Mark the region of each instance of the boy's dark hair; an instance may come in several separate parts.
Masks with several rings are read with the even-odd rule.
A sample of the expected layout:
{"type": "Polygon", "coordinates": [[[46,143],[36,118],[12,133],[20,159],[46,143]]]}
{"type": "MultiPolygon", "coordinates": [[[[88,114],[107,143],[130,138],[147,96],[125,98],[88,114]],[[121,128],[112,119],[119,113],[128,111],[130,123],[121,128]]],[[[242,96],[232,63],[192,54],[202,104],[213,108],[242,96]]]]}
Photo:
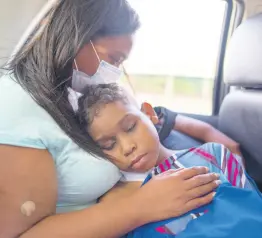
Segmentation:
{"type": "Polygon", "coordinates": [[[115,83],[111,83],[113,84],[108,84],[90,85],[86,87],[83,94],[78,100],[78,116],[81,127],[85,130],[87,130],[88,126],[92,123],[94,119],[99,113],[100,109],[106,105],[107,104],[118,101],[123,101],[121,102],[127,103],[128,101],[128,97],[126,94],[125,90],[117,84],[115,83]]]}

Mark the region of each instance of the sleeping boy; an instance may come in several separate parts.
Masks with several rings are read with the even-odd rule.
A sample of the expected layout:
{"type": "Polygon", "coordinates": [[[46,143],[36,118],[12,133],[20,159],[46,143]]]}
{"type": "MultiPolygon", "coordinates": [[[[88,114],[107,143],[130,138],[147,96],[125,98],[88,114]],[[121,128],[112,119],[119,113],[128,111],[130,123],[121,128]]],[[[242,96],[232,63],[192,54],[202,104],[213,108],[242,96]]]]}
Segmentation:
{"type": "MultiPolygon", "coordinates": [[[[103,84],[99,85],[91,85],[87,86],[84,93],[78,100],[78,114],[79,120],[83,128],[92,138],[97,145],[111,162],[115,164],[120,170],[123,176],[122,181],[128,184],[130,176],[139,175],[143,174],[153,176],[170,169],[177,169],[183,167],[203,166],[207,167],[209,171],[217,174],[218,182],[229,182],[234,186],[243,188],[252,189],[252,185],[246,176],[242,165],[241,158],[235,155],[222,145],[213,143],[208,143],[201,146],[180,151],[173,151],[168,149],[161,145],[158,134],[154,125],[159,123],[157,115],[151,105],[147,103],[142,103],[142,109],[139,108],[137,104],[126,95],[124,90],[117,84],[103,84]]],[[[171,234],[177,234],[185,229],[188,223],[202,214],[191,214],[165,225],[164,232],[171,234]]],[[[163,227],[159,229],[159,232],[163,232],[163,227]]]]}

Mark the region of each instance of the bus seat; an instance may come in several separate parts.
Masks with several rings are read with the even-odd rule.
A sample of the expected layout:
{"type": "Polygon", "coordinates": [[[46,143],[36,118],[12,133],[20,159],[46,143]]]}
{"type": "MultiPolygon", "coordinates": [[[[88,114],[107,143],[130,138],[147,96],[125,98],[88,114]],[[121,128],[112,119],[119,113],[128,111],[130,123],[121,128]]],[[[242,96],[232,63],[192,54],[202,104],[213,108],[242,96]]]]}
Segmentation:
{"type": "Polygon", "coordinates": [[[242,152],[245,158],[247,171],[258,184],[262,184],[262,14],[258,14],[242,23],[235,31],[229,43],[225,59],[224,76],[224,82],[230,86],[234,86],[228,95],[224,99],[219,112],[219,129],[226,134],[240,143],[242,152]]]}

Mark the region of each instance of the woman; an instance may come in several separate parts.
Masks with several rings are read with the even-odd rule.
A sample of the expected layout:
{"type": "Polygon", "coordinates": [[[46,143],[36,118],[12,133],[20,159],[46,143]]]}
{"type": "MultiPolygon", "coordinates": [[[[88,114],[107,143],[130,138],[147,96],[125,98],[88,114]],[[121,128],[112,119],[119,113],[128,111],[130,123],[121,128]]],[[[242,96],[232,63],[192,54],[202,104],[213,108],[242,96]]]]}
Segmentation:
{"type": "Polygon", "coordinates": [[[101,65],[99,61],[103,60],[112,65],[118,66],[127,58],[132,45],[133,36],[139,25],[138,17],[125,0],[60,0],[47,15],[46,25],[36,30],[13,59],[9,66],[10,73],[2,77],[0,83],[0,161],[0,192],[0,236],[8,238],[19,237],[23,238],[60,237],[80,238],[95,237],[118,237],[143,224],[154,221],[177,216],[211,201],[216,178],[213,174],[208,174],[204,167],[180,170],[176,172],[170,171],[156,178],[127,198],[107,201],[95,205],[98,198],[115,185],[120,178],[119,171],[107,161],[93,156],[96,154],[101,155],[100,151],[82,132],[76,119],[71,105],[68,100],[68,88],[74,84],[78,85],[80,79],[77,75],[94,75],[101,65]],[[191,189],[199,189],[200,198],[189,196],[191,189]]]}

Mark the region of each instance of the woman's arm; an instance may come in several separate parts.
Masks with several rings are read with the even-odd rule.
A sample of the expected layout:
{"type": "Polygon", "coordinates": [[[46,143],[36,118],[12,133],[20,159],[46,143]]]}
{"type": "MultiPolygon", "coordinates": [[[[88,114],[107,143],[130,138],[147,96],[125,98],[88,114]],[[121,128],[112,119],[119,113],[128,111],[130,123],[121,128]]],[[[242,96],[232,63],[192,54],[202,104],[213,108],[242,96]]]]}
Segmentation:
{"type": "Polygon", "coordinates": [[[217,186],[215,174],[208,174],[204,167],[187,169],[178,172],[170,171],[155,178],[132,195],[114,200],[98,204],[83,210],[59,215],[55,215],[55,210],[57,195],[57,189],[56,172],[53,160],[47,151],[34,149],[6,146],[0,146],[0,189],[1,193],[0,200],[0,237],[11,238],[73,238],[85,238],[89,237],[104,238],[118,237],[137,227],[149,222],[178,216],[183,214],[190,210],[208,203],[214,198],[212,192],[217,186]],[[30,213],[26,212],[26,207],[22,206],[28,201],[35,203],[35,210],[30,213]]]}
{"type": "Polygon", "coordinates": [[[45,219],[18,238],[73,238],[87,238],[91,237],[98,238],[105,238],[103,237],[112,238],[119,237],[144,224],[145,221],[143,216],[139,217],[139,213],[136,207],[136,199],[131,198],[125,199],[119,199],[115,201],[106,202],[95,205],[90,208],[65,214],[51,216],[45,219]]]}
{"type": "Polygon", "coordinates": [[[11,238],[16,237],[44,218],[55,213],[57,194],[56,172],[53,160],[47,151],[44,150],[30,149],[0,145],[0,212],[0,237],[11,238]],[[28,202],[35,205],[35,210],[31,211],[31,208],[27,206],[28,202]],[[31,212],[31,215],[26,213],[31,212]]]}
{"type": "Polygon", "coordinates": [[[130,196],[131,195],[141,187],[142,183],[143,182],[118,182],[114,187],[101,197],[100,196],[99,202],[104,202],[113,201],[121,197],[121,198],[125,198],[130,196]]]}
{"type": "Polygon", "coordinates": [[[57,186],[55,166],[52,158],[47,151],[34,149],[6,146],[0,146],[0,189],[1,193],[0,200],[0,237],[11,238],[21,237],[22,238],[64,238],[68,237],[72,238],[103,237],[114,237],[125,233],[143,223],[141,216],[141,221],[134,212],[134,207],[129,204],[131,197],[128,202],[119,200],[117,203],[107,204],[100,204],[89,209],[62,215],[55,215],[56,202],[57,198],[57,186]],[[28,202],[35,204],[35,209],[29,217],[25,214],[30,211],[30,207],[26,207],[28,202]]]}
{"type": "Polygon", "coordinates": [[[205,142],[212,142],[219,143],[224,145],[234,153],[239,154],[240,154],[239,148],[239,144],[224,134],[207,123],[203,122],[199,120],[188,117],[187,116],[177,115],[176,120],[174,127],[174,129],[190,136],[205,142]]]}

